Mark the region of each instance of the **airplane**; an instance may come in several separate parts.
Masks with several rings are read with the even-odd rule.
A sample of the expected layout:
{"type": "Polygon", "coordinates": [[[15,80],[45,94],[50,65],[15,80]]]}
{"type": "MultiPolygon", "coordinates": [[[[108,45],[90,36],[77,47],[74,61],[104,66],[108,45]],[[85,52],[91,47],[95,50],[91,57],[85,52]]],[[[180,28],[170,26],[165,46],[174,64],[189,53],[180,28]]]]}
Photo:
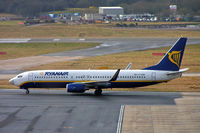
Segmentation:
{"type": "Polygon", "coordinates": [[[113,70],[54,70],[43,70],[29,71],[21,73],[15,77],[9,80],[10,84],[18,86],[21,89],[25,89],[27,94],[29,94],[29,88],[66,88],[66,91],[70,93],[83,93],[90,89],[95,89],[94,94],[97,95],[102,95],[102,89],[113,88],[130,88],[139,87],[157,84],[159,83],[166,82],[171,80],[182,76],[182,73],[188,70],[188,68],[180,69],[181,64],[184,51],[187,40],[187,38],[179,38],[169,51],[163,57],[158,64],[139,70],[130,70],[131,64],[128,65],[126,69],[122,70],[121,69],[113,70]]]}

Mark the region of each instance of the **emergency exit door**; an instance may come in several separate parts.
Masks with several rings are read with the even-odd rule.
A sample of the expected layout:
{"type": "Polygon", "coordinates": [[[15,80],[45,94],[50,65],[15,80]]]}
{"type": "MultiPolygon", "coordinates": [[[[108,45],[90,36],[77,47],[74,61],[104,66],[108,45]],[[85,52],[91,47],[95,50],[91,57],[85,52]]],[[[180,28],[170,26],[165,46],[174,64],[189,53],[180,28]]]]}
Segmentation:
{"type": "Polygon", "coordinates": [[[156,72],[152,72],[151,78],[152,76],[152,81],[155,81],[156,79],[156,72]]]}

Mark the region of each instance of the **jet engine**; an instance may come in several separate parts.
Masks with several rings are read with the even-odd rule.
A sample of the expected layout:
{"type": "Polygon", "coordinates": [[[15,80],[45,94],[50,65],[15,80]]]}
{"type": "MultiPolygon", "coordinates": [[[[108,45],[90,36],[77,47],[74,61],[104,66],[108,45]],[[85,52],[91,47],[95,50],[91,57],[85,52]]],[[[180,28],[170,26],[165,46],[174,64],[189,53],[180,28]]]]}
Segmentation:
{"type": "Polygon", "coordinates": [[[67,92],[76,93],[81,93],[85,92],[86,89],[84,88],[86,88],[84,84],[70,83],[72,84],[67,84],[66,87],[67,92]]]}

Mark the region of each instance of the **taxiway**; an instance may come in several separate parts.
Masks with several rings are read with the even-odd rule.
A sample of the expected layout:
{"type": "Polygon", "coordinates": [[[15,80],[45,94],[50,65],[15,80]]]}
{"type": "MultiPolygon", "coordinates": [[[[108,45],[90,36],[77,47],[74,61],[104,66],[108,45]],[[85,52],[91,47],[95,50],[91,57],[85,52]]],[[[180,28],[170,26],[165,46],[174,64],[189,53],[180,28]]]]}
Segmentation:
{"type": "MultiPolygon", "coordinates": [[[[125,105],[122,127],[121,131],[125,133],[133,131],[147,131],[146,128],[141,129],[141,120],[144,122],[146,118],[149,123],[143,123],[147,125],[151,124],[159,118],[165,117],[172,115],[170,112],[175,112],[177,117],[182,116],[181,109],[180,107],[178,113],[176,109],[170,110],[165,110],[165,108],[174,107],[178,106],[177,99],[182,99],[186,98],[184,102],[185,104],[183,109],[192,107],[190,103],[195,107],[195,112],[189,116],[191,118],[180,124],[185,124],[186,127],[182,126],[181,127],[192,129],[188,127],[194,118],[196,125],[200,125],[200,116],[198,112],[200,111],[200,102],[199,93],[178,93],[146,92],[125,92],[105,91],[102,96],[94,96],[93,92],[90,91],[84,94],[69,94],[64,90],[31,90],[31,95],[25,95],[23,90],[2,89],[0,92],[0,132],[3,133],[13,132],[28,133],[37,133],[41,132],[56,133],[68,132],[72,133],[83,132],[83,133],[90,132],[101,133],[99,132],[110,133],[116,133],[118,126],[118,117],[119,119],[121,105],[125,105]],[[169,111],[166,115],[162,114],[159,110],[151,110],[151,107],[157,108],[163,111],[169,111]],[[154,121],[149,121],[149,117],[154,118],[154,121]],[[131,117],[133,120],[138,118],[136,121],[129,121],[131,117]],[[162,115],[156,117],[155,115],[161,113],[162,115]],[[131,108],[137,112],[131,112],[131,108]],[[151,117],[152,113],[154,113],[154,117],[151,117]],[[129,126],[135,124],[135,127],[129,126]],[[128,125],[126,125],[128,117],[128,125]],[[191,98],[195,99],[193,102],[191,98]],[[146,111],[142,109],[147,109],[146,111]],[[140,113],[143,112],[143,115],[140,113]]],[[[152,124],[150,132],[161,131],[171,131],[165,129],[161,126],[156,126],[157,122],[152,124]]],[[[200,131],[200,128],[196,127],[194,131],[200,131]]],[[[172,123],[176,121],[175,119],[171,119],[172,123]]]]}

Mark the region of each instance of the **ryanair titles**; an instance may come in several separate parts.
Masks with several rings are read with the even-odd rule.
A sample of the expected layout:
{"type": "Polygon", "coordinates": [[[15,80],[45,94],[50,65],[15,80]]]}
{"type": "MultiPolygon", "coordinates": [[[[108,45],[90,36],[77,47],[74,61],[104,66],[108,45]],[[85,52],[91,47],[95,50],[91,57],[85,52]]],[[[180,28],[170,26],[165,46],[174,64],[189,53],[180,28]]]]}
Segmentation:
{"type": "Polygon", "coordinates": [[[45,76],[68,76],[68,72],[45,72],[45,76]]]}

